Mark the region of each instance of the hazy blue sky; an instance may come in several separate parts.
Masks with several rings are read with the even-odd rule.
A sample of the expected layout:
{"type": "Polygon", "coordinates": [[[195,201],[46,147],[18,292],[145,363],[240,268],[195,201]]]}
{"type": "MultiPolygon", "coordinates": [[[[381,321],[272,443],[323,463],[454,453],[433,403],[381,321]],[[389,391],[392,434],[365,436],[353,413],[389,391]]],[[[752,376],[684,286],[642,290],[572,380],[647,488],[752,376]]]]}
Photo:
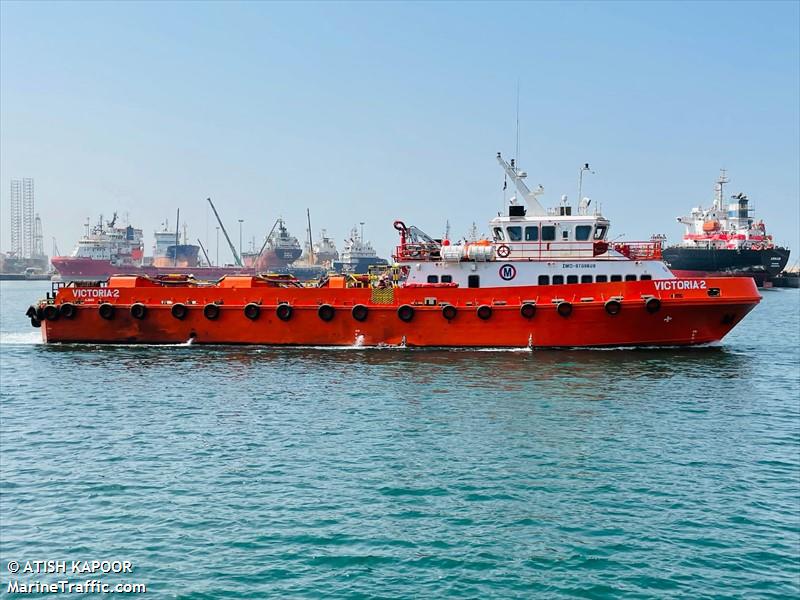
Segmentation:
{"type": "Polygon", "coordinates": [[[502,176],[494,154],[514,155],[516,85],[520,82],[520,158],[532,184],[545,185],[544,204],[555,204],[563,193],[576,196],[578,167],[587,160],[597,172],[585,180],[584,193],[601,204],[615,235],[637,240],[662,231],[675,241],[683,231],[674,218],[711,199],[719,167],[730,169],[730,193],[745,191],[777,240],[800,252],[800,63],[798,2],[446,3],[80,3],[2,2],[0,13],[0,145],[2,249],[8,250],[9,179],[35,177],[37,208],[43,218],[47,251],[54,235],[63,254],[72,249],[87,216],[130,213],[130,222],[145,229],[149,253],[153,230],[180,207],[194,237],[206,238],[206,196],[211,196],[238,239],[237,219],[244,218],[245,237],[262,236],[278,215],[284,215],[293,234],[304,236],[306,207],[311,209],[314,229],[327,228],[340,246],[351,225],[365,220],[367,235],[385,255],[396,241],[391,222],[397,217],[438,235],[449,218],[455,235],[464,235],[473,220],[481,227],[502,207],[502,176]]]}

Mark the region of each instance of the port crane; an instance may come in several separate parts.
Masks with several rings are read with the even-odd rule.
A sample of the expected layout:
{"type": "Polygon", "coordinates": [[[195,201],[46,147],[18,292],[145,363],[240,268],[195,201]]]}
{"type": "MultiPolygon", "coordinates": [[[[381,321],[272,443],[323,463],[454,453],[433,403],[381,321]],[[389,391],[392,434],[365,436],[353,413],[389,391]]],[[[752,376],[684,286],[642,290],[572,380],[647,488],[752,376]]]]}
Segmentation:
{"type": "Polygon", "coordinates": [[[237,252],[235,247],[230,238],[213,203],[210,197],[207,200],[211,207],[213,212],[228,243],[233,256],[237,266],[242,267],[244,266],[242,260],[237,252]]]}

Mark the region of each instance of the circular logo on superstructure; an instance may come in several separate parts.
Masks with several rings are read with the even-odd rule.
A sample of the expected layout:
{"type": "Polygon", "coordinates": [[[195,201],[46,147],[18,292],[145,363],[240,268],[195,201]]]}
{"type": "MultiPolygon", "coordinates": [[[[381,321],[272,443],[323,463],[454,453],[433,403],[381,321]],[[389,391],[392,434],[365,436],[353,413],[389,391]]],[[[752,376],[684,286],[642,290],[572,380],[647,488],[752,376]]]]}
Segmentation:
{"type": "Polygon", "coordinates": [[[516,275],[516,269],[513,265],[507,264],[500,267],[499,272],[500,277],[505,281],[509,281],[514,279],[516,275]]]}

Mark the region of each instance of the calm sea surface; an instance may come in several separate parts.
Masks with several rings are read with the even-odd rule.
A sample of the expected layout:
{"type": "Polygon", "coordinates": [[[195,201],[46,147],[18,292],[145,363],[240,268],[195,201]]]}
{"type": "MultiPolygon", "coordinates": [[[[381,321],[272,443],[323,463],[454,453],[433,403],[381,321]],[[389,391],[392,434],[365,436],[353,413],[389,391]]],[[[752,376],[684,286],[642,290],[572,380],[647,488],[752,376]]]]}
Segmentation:
{"type": "Polygon", "coordinates": [[[646,598],[788,598],[800,595],[800,296],[797,290],[765,290],[763,303],[717,348],[686,350],[537,351],[529,352],[168,347],[44,346],[22,313],[50,287],[47,282],[0,283],[0,435],[0,580],[4,595],[10,578],[21,582],[96,579],[109,583],[145,583],[152,598],[646,598]],[[8,560],[130,560],[133,573],[112,575],[9,575],[8,560]]]}

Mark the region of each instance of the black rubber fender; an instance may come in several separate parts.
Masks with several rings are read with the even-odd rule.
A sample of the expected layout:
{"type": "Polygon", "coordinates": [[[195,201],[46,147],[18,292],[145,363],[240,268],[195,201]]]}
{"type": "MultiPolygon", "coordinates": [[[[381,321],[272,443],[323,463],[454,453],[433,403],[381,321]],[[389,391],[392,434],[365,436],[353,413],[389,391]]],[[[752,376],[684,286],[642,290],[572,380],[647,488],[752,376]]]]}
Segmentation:
{"type": "Polygon", "coordinates": [[[57,306],[52,304],[47,304],[43,310],[44,318],[49,321],[57,321],[60,315],[59,310],[57,306]]]}
{"type": "Polygon", "coordinates": [[[279,319],[283,321],[287,321],[291,318],[293,314],[293,310],[292,306],[287,303],[282,303],[277,306],[276,314],[279,319]]]}
{"type": "Polygon", "coordinates": [[[448,304],[442,307],[441,311],[444,318],[448,321],[452,321],[457,315],[457,310],[455,306],[448,304]]]}
{"type": "Polygon", "coordinates": [[[491,318],[493,311],[491,306],[487,305],[482,305],[477,308],[476,313],[478,317],[482,320],[487,320],[491,318]]]}
{"type": "Polygon", "coordinates": [[[101,303],[98,309],[98,312],[101,318],[107,320],[111,320],[114,318],[115,310],[115,306],[109,303],[101,303]]]}
{"type": "Polygon", "coordinates": [[[536,311],[536,304],[532,302],[525,302],[520,307],[520,315],[524,318],[528,319],[532,319],[535,315],[536,311]]]}
{"type": "Polygon", "coordinates": [[[567,318],[571,315],[573,310],[573,306],[570,302],[566,301],[562,301],[557,304],[557,311],[560,316],[567,318]]]}
{"type": "Polygon", "coordinates": [[[330,321],[334,318],[335,314],[335,310],[333,306],[329,304],[323,304],[318,307],[318,315],[320,319],[326,322],[330,321]]]}
{"type": "Polygon", "coordinates": [[[352,317],[357,321],[362,322],[366,320],[368,315],[368,308],[362,304],[358,304],[352,307],[351,313],[352,317]]]}
{"type": "Polygon", "coordinates": [[[142,303],[134,303],[130,308],[130,312],[131,316],[135,319],[140,320],[144,319],[147,313],[147,307],[142,303]]]}
{"type": "Polygon", "coordinates": [[[220,309],[218,305],[214,303],[209,303],[204,306],[203,313],[205,317],[209,320],[215,320],[219,317],[220,313],[220,309]]]}
{"type": "Polygon", "coordinates": [[[76,307],[73,303],[67,302],[63,302],[59,308],[59,312],[62,317],[66,319],[73,319],[76,315],[77,311],[76,307]]]}
{"type": "Polygon", "coordinates": [[[259,305],[255,303],[248,303],[243,310],[245,317],[253,321],[258,319],[260,315],[261,309],[259,305]]]}
{"type": "Polygon", "coordinates": [[[609,315],[614,316],[618,315],[620,313],[622,306],[621,302],[619,300],[611,299],[606,301],[604,305],[605,310],[609,315]]]}
{"type": "Polygon", "coordinates": [[[415,310],[412,306],[405,304],[400,306],[397,310],[397,314],[399,319],[404,322],[410,322],[414,318],[415,310]]]}
{"type": "Polygon", "coordinates": [[[179,303],[174,303],[171,308],[171,313],[173,317],[179,320],[185,319],[188,313],[188,309],[185,304],[179,303]]]}
{"type": "Polygon", "coordinates": [[[656,298],[652,297],[647,299],[645,303],[645,307],[648,313],[652,314],[656,313],[660,310],[661,306],[661,301],[656,298]]]}

